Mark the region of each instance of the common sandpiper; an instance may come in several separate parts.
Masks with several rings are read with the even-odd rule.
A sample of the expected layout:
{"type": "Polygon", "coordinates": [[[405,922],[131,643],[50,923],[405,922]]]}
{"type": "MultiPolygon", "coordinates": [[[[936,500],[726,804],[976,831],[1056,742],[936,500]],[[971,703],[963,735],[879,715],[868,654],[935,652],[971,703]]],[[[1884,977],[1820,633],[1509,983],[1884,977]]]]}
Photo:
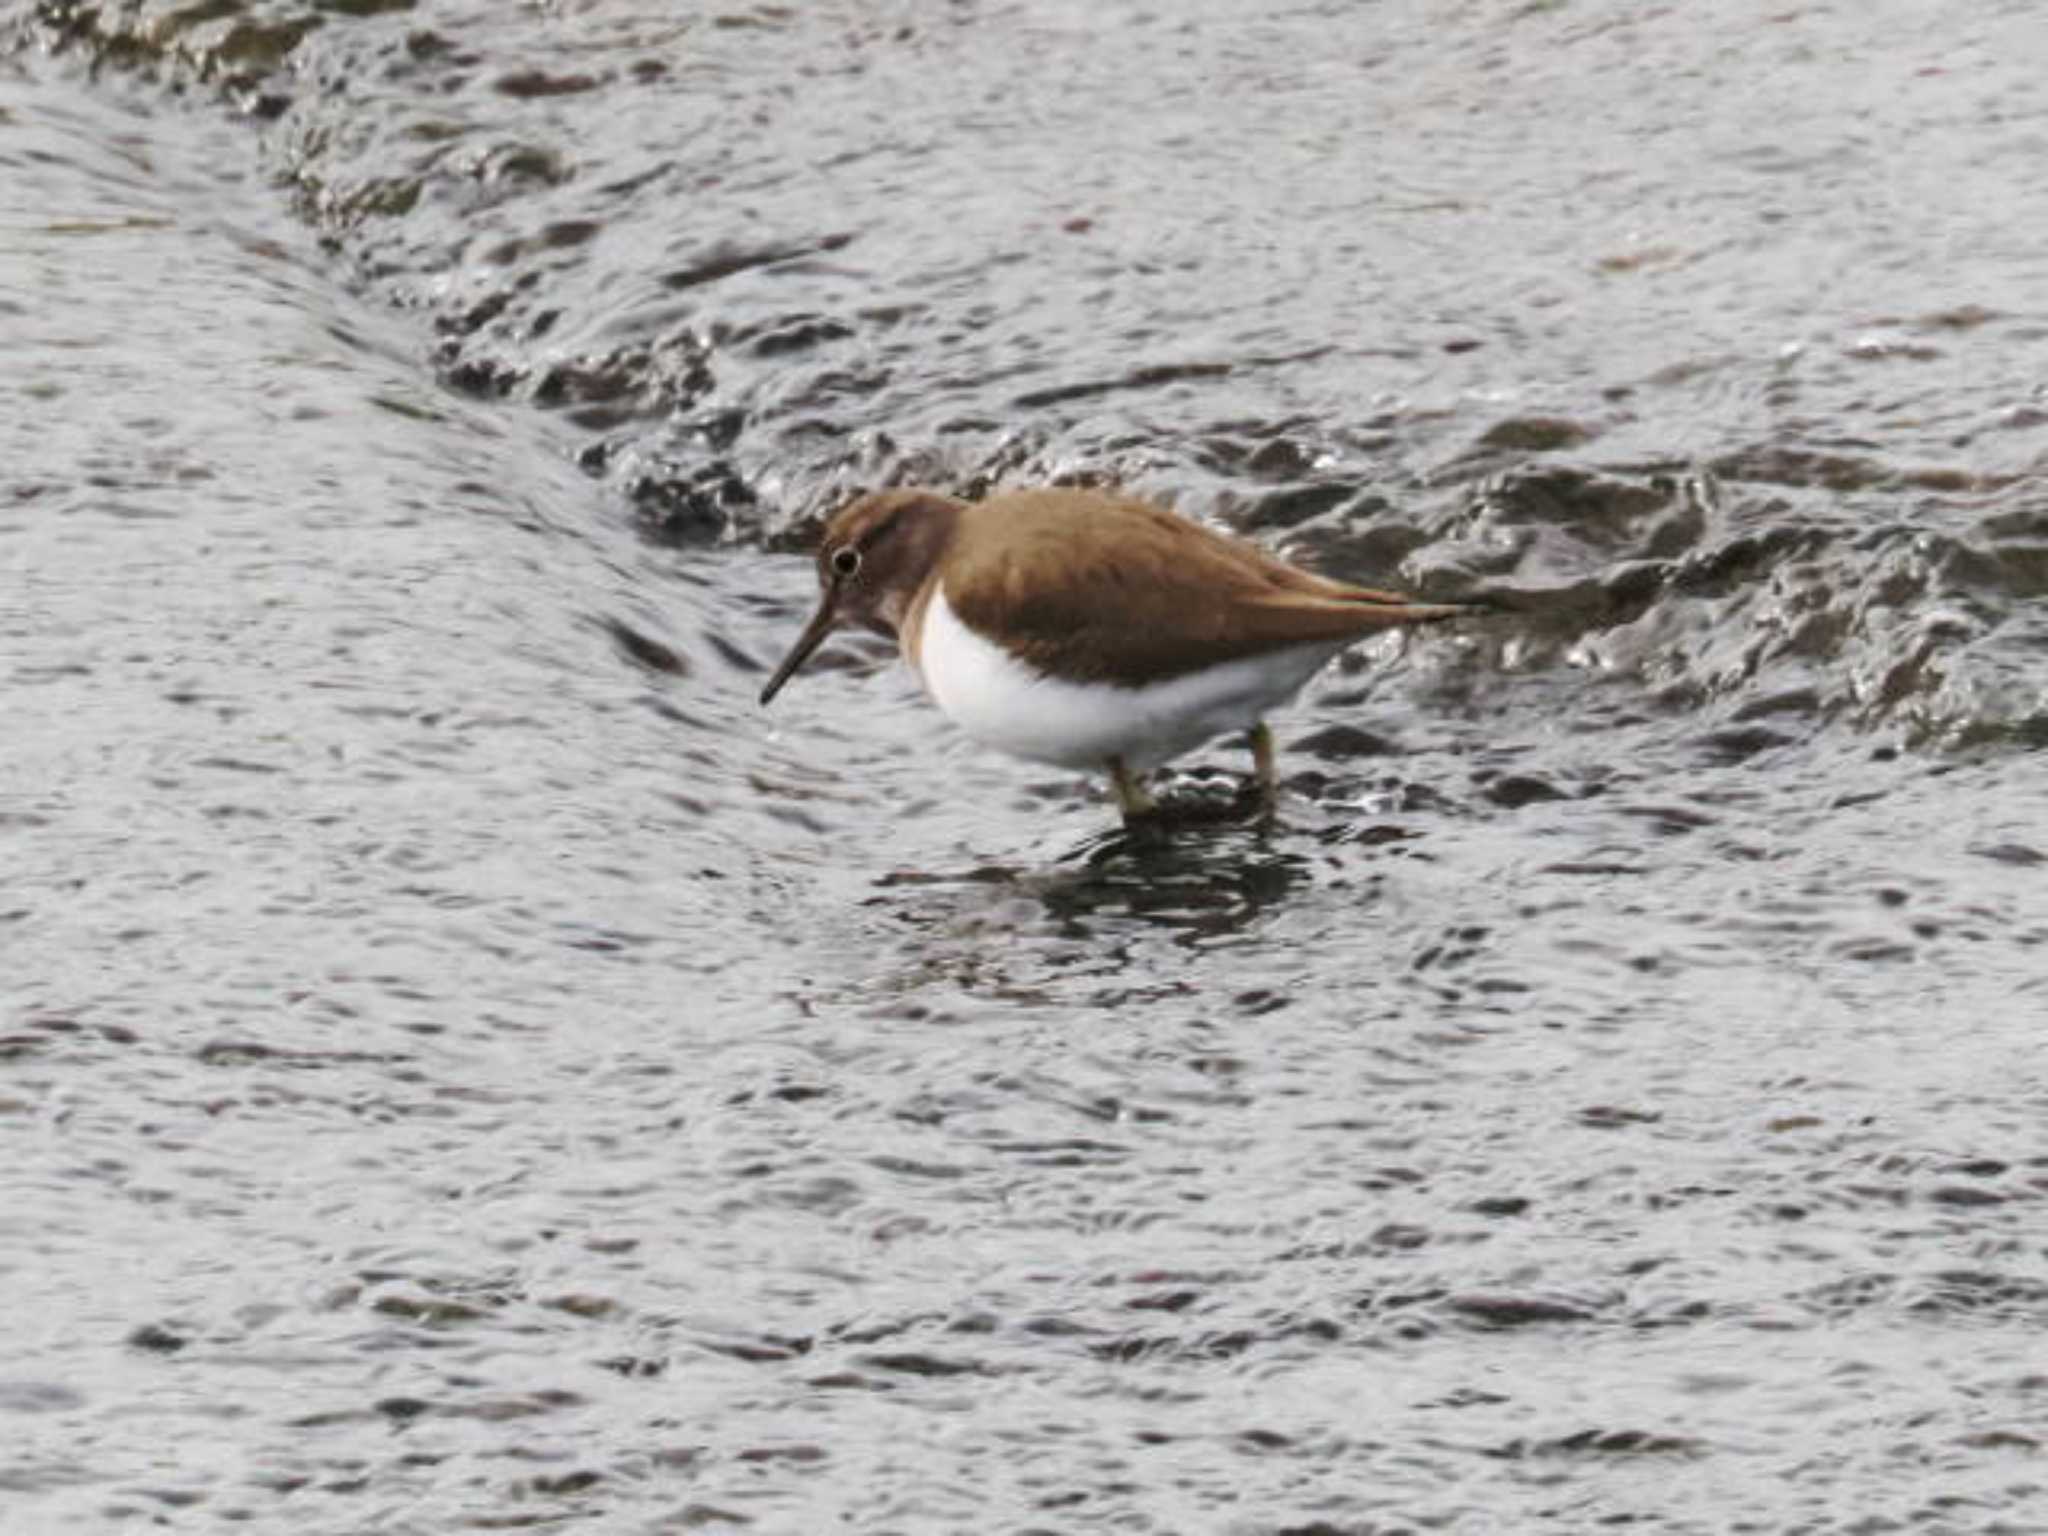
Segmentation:
{"type": "Polygon", "coordinates": [[[1258,785],[1268,809],[1276,792],[1274,741],[1264,715],[1293,696],[1337,652],[1388,627],[1445,620],[1473,610],[1329,580],[1141,499],[1078,488],[1010,491],[971,503],[927,489],[902,488],[864,495],[830,518],[816,558],[822,600],[760,693],[766,705],[835,629],[862,628],[896,640],[934,702],[973,739],[1019,757],[1072,769],[1106,772],[1127,822],[1157,809],[1143,782],[1149,771],[1226,733],[1248,731],[1258,785]]]}

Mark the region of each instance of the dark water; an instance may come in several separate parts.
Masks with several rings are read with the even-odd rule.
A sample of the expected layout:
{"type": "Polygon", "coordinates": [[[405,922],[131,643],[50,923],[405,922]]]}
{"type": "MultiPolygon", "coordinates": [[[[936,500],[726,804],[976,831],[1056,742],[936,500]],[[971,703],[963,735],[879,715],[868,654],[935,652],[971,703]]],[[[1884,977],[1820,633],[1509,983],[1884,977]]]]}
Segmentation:
{"type": "MultiPolygon", "coordinates": [[[[374,1531],[2036,1532],[2048,1526],[2048,788],[2048,179],[2048,34],[2032,4],[942,4],[12,3],[0,12],[0,689],[0,1530],[374,1531]],[[852,490],[911,479],[965,491],[1050,480],[1123,483],[1365,579],[1498,599],[1506,618],[1347,657],[1282,722],[1283,820],[1125,840],[1098,786],[973,749],[874,651],[845,645],[764,716],[751,696],[808,605],[810,532],[852,490]]],[[[1179,795],[1228,795],[1242,756],[1221,748],[1175,776],[1179,795]]]]}

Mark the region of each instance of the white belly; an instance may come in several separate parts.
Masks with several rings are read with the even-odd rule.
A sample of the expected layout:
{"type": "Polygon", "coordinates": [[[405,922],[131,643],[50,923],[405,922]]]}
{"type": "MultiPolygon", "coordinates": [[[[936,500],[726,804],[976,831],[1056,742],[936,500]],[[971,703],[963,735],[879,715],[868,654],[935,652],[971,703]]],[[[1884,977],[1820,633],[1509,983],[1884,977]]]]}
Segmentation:
{"type": "Polygon", "coordinates": [[[1143,773],[1222,734],[1249,729],[1271,708],[1289,699],[1344,643],[1297,647],[1213,666],[1197,673],[1137,687],[1071,683],[1038,673],[961,622],[940,590],[932,596],[924,617],[919,654],[923,682],[932,698],[965,732],[982,743],[1023,758],[1075,769],[1102,769],[1115,757],[1134,773],[1143,773]]]}

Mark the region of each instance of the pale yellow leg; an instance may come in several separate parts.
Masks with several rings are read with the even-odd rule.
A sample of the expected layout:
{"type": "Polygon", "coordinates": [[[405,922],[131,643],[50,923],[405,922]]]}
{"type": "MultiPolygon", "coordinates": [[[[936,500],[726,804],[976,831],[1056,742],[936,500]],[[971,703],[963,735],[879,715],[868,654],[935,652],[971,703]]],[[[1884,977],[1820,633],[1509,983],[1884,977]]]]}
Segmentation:
{"type": "Polygon", "coordinates": [[[1121,813],[1126,821],[1150,815],[1157,810],[1157,802],[1146,789],[1139,777],[1128,772],[1121,758],[1112,757],[1109,762],[1112,785],[1121,813]]]}
{"type": "Polygon", "coordinates": [[[1277,802],[1278,790],[1275,740],[1269,726],[1261,720],[1251,729],[1250,738],[1256,781],[1267,809],[1271,810],[1277,802]]]}

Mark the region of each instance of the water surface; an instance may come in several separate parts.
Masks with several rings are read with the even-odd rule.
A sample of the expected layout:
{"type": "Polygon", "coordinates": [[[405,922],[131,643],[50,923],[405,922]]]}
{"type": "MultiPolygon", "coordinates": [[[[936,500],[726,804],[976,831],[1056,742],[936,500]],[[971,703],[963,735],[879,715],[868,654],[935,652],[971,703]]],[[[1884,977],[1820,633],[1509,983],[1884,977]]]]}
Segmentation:
{"type": "MultiPolygon", "coordinates": [[[[2041,1523],[2046,945],[2048,315],[2041,308],[2048,53],[2031,6],[1242,5],[486,5],[14,3],[0,73],[1,538],[0,764],[1,1493],[9,1530],[466,1530],[2018,1532],[2041,1523]],[[914,480],[965,493],[1046,481],[1125,485],[1359,579],[1499,601],[1501,619],[1361,647],[1279,721],[1288,796],[1277,827],[1222,821],[1128,838],[1096,785],[964,743],[873,647],[840,643],[764,714],[752,694],[807,610],[815,523],[856,489],[914,480]]],[[[1171,776],[1177,796],[1227,799],[1245,763],[1226,743],[1171,776]]]]}

